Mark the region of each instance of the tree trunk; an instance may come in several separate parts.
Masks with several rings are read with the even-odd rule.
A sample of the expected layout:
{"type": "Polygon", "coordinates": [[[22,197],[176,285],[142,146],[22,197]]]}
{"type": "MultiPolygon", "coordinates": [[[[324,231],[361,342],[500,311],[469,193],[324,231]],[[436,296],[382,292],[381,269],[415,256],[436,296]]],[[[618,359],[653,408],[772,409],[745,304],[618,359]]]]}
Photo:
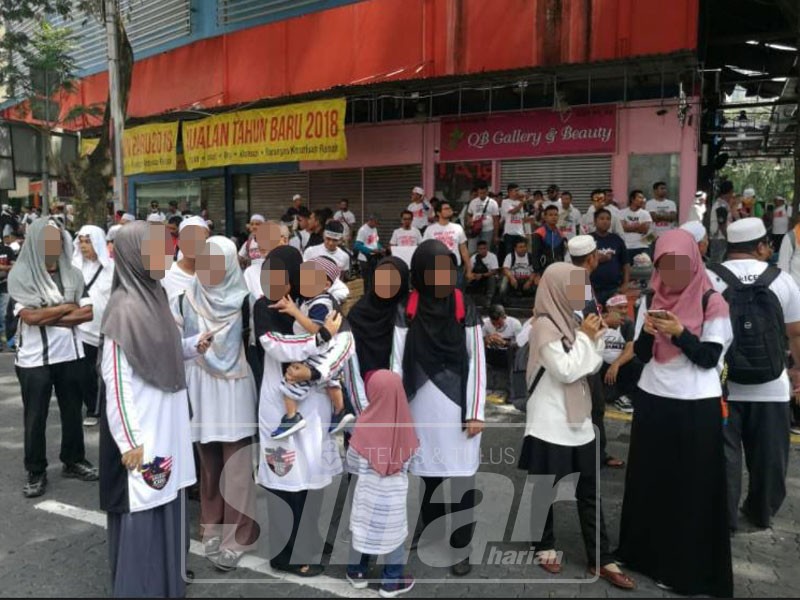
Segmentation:
{"type": "Polygon", "coordinates": [[[50,194],[50,179],[49,175],[50,167],[50,151],[51,147],[50,124],[46,123],[44,128],[42,128],[40,137],[42,146],[41,159],[41,175],[42,191],[40,195],[42,204],[42,214],[47,216],[50,212],[50,207],[51,203],[50,194]]]}
{"type": "MultiPolygon", "coordinates": [[[[104,111],[101,135],[98,143],[92,153],[85,157],[81,157],[68,169],[75,192],[74,202],[76,223],[85,224],[94,224],[103,227],[107,224],[107,202],[112,190],[113,160],[111,154],[110,119],[110,97],[104,111]]],[[[120,95],[123,114],[126,114],[131,85],[134,60],[132,48],[126,32],[122,18],[117,21],[119,51],[120,95]]]]}

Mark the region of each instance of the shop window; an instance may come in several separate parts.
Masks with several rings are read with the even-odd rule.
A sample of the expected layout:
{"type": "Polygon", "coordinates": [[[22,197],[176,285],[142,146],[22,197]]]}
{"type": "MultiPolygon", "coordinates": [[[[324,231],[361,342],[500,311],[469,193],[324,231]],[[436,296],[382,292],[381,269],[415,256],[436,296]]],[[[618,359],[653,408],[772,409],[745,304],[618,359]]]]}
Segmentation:
{"type": "Polygon", "coordinates": [[[481,180],[485,181],[491,185],[492,181],[492,161],[478,161],[476,162],[462,162],[442,163],[436,164],[435,196],[445,199],[455,203],[454,208],[457,214],[463,204],[468,203],[471,198],[470,193],[476,181],[481,180]]]}
{"type": "Polygon", "coordinates": [[[179,210],[183,212],[188,210],[195,214],[199,214],[202,208],[201,203],[201,183],[199,179],[192,180],[178,180],[142,183],[136,184],[136,201],[137,213],[140,218],[146,218],[152,202],[158,202],[160,210],[166,213],[170,201],[177,201],[179,210]]]}

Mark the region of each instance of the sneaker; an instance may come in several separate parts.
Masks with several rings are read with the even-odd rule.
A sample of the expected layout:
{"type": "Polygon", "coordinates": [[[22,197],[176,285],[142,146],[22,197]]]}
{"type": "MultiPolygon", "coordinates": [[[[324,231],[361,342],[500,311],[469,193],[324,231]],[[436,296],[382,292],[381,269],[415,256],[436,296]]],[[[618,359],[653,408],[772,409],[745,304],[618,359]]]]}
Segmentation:
{"type": "Polygon", "coordinates": [[[75,478],[85,482],[97,481],[99,477],[97,468],[87,461],[83,460],[70,465],[64,464],[62,470],[62,475],[67,478],[75,478]]]}
{"type": "Polygon", "coordinates": [[[410,591],[414,586],[415,581],[413,576],[409,575],[404,575],[403,577],[391,583],[387,584],[386,583],[382,584],[378,592],[380,597],[385,598],[394,598],[410,591]]]}
{"type": "Polygon", "coordinates": [[[294,417],[283,416],[279,427],[272,432],[271,437],[275,440],[280,440],[290,436],[306,427],[306,422],[300,412],[297,412],[294,417]]]}
{"type": "Polygon", "coordinates": [[[351,585],[354,589],[364,589],[368,587],[368,581],[365,573],[361,572],[352,572],[348,569],[346,572],[346,579],[351,585]]]}
{"type": "Polygon", "coordinates": [[[209,559],[218,570],[225,572],[232,571],[236,569],[240,560],[244,553],[243,552],[231,550],[226,548],[221,550],[218,555],[209,559]]]}
{"type": "Polygon", "coordinates": [[[93,427],[97,426],[99,421],[97,417],[87,416],[83,421],[83,426],[86,427],[93,427]]]}
{"type": "Polygon", "coordinates": [[[209,559],[219,554],[220,550],[221,539],[219,536],[215,536],[203,542],[204,556],[209,559]]]}
{"type": "Polygon", "coordinates": [[[32,473],[28,473],[28,480],[23,489],[23,493],[26,498],[33,498],[41,496],[45,493],[47,486],[47,477],[46,472],[36,474],[32,473]]]}
{"type": "Polygon", "coordinates": [[[338,414],[336,413],[332,414],[331,421],[329,428],[329,434],[333,435],[343,430],[348,425],[356,420],[356,418],[354,414],[350,412],[349,413],[346,408],[341,410],[338,414]]]}
{"type": "Polygon", "coordinates": [[[795,424],[790,427],[790,433],[794,435],[800,435],[800,424],[795,424]]]}
{"type": "Polygon", "coordinates": [[[627,396],[623,396],[614,402],[614,406],[621,412],[626,414],[630,414],[634,412],[633,404],[627,396]]]}

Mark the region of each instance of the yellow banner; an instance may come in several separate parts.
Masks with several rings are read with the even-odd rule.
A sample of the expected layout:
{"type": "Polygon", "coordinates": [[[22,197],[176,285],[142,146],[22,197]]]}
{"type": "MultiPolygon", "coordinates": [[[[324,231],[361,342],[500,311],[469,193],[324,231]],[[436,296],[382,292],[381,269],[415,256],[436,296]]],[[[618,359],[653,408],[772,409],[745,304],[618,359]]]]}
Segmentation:
{"type": "Polygon", "coordinates": [[[85,138],[81,137],[80,146],[80,157],[87,156],[92,153],[99,143],[99,138],[85,138]]]}
{"type": "Polygon", "coordinates": [[[277,162],[291,162],[305,160],[339,160],[347,157],[346,141],[344,127],[346,104],[345,98],[304,103],[272,108],[242,111],[220,115],[182,124],[183,148],[188,170],[223,166],[277,162]]]}
{"type": "Polygon", "coordinates": [[[177,164],[177,147],[178,121],[170,123],[159,123],[140,126],[124,130],[123,139],[124,172],[125,176],[140,173],[149,173],[167,171],[175,171],[177,164]]]}

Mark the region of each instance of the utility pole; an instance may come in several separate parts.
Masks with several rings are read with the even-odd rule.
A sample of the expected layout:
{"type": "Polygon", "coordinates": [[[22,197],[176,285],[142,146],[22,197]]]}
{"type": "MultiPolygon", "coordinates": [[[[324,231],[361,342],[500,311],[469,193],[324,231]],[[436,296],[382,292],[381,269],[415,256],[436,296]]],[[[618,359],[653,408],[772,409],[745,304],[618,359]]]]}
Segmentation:
{"type": "Polygon", "coordinates": [[[794,95],[797,103],[795,111],[795,132],[794,157],[794,186],[793,213],[795,216],[800,215],[800,8],[797,8],[797,14],[796,33],[797,37],[796,44],[796,54],[795,65],[796,75],[794,95]]]}
{"type": "Polygon", "coordinates": [[[123,209],[123,195],[124,191],[122,139],[124,127],[124,119],[121,104],[119,74],[119,56],[117,22],[119,18],[118,0],[104,0],[104,12],[106,29],[109,79],[109,96],[113,133],[114,195],[114,211],[123,209]]]}

